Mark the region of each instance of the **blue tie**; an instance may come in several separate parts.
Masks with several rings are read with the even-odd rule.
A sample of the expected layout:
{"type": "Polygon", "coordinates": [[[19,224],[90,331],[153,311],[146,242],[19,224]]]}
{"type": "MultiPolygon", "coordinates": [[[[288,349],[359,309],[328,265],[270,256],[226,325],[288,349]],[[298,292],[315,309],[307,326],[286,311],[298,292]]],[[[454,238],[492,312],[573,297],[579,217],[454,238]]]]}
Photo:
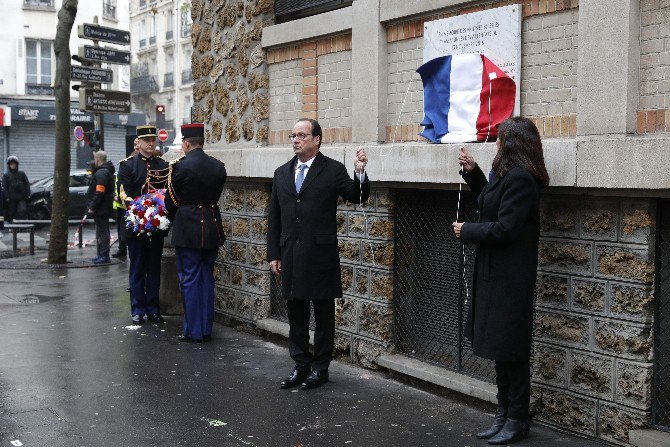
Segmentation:
{"type": "Polygon", "coordinates": [[[301,188],[305,177],[304,173],[307,166],[306,164],[300,164],[298,168],[298,173],[295,181],[296,189],[296,193],[300,193],[301,188]]]}

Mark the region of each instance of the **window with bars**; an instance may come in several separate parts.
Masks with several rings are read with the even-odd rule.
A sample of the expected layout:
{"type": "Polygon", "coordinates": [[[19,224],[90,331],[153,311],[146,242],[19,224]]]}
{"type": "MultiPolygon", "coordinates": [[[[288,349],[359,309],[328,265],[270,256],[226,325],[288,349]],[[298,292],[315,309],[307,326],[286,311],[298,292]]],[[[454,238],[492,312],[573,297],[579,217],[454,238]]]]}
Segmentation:
{"type": "Polygon", "coordinates": [[[103,0],[103,16],[107,18],[117,19],[116,18],[116,0],[103,0]]]}
{"type": "Polygon", "coordinates": [[[44,40],[40,40],[26,39],[26,83],[31,84],[50,85],[52,81],[52,62],[53,42],[44,40]]]}

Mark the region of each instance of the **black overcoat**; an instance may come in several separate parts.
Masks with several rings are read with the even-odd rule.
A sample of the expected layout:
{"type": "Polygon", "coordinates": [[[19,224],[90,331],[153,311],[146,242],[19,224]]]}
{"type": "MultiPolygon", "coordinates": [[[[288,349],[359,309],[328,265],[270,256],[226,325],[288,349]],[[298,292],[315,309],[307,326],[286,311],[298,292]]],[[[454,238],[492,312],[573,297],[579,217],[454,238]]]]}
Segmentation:
{"type": "Polygon", "coordinates": [[[165,203],[169,218],[172,223],[171,233],[172,243],[175,247],[182,247],[202,249],[215,249],[224,244],[225,238],[218,202],[222,193],[227,175],[224,164],[217,159],[206,154],[202,148],[194,148],[184,156],[172,163],[165,203]]]}
{"type": "Polygon", "coordinates": [[[523,168],[514,167],[502,178],[496,177],[489,183],[478,165],[474,170],[464,175],[464,179],[478,197],[479,223],[464,223],[461,229],[461,240],[467,244],[477,244],[472,294],[465,333],[472,342],[474,353],[480,357],[501,361],[520,361],[529,359],[532,333],[533,301],[537,273],[540,224],[539,199],[540,186],[534,177],[523,168]]]}
{"type": "Polygon", "coordinates": [[[282,291],[284,298],[303,300],[307,299],[318,300],[336,299],[342,296],[342,289],[336,218],[338,197],[353,203],[365,202],[369,197],[370,183],[366,178],[361,187],[357,174],[352,180],[343,164],[318,152],[307,174],[298,195],[295,189],[295,172],[297,157],[277,169],[274,174],[268,221],[268,261],[281,260],[282,291]]]}
{"type": "Polygon", "coordinates": [[[87,209],[94,212],[93,216],[88,217],[109,217],[112,213],[112,207],[115,191],[114,192],[115,178],[114,174],[115,170],[114,166],[109,160],[102,165],[95,168],[89,186],[87,194],[87,209]]]}

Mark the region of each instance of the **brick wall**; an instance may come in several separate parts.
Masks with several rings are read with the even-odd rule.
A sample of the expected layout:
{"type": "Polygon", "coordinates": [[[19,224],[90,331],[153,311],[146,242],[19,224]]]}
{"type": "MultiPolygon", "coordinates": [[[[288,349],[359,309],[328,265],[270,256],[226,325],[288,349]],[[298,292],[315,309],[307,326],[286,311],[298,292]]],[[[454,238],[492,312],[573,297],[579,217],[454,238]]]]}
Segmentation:
{"type": "Polygon", "coordinates": [[[640,9],[641,28],[640,33],[640,99],[637,126],[637,133],[670,132],[670,22],[667,18],[670,14],[670,2],[661,0],[640,0],[640,9]]]}
{"type": "Polygon", "coordinates": [[[269,82],[270,98],[269,127],[271,132],[291,129],[296,120],[301,117],[302,107],[302,65],[298,59],[295,59],[269,65],[269,82]]]}
{"type": "Polygon", "coordinates": [[[612,442],[627,443],[629,430],[645,426],[651,405],[652,349],[651,331],[654,265],[655,203],[652,199],[582,198],[545,196],[542,203],[542,235],[539,256],[534,344],[534,394],[539,400],[539,417],[545,421],[612,442]]]}
{"type": "Polygon", "coordinates": [[[352,123],[351,118],[351,67],[352,51],[343,51],[323,55],[318,58],[318,119],[323,128],[351,128],[352,123]]]}
{"type": "Polygon", "coordinates": [[[422,31],[424,22],[515,3],[523,4],[521,88],[521,114],[533,119],[543,137],[574,137],[576,133],[577,66],[578,1],[547,1],[494,2],[479,6],[446,10],[440,13],[387,24],[389,82],[388,86],[387,141],[391,141],[394,131],[396,132],[396,141],[417,141],[418,124],[423,117],[423,91],[420,78],[417,74],[409,89],[409,94],[400,118],[400,126],[395,129],[404,96],[413,73],[422,63],[423,45],[422,31]]]}

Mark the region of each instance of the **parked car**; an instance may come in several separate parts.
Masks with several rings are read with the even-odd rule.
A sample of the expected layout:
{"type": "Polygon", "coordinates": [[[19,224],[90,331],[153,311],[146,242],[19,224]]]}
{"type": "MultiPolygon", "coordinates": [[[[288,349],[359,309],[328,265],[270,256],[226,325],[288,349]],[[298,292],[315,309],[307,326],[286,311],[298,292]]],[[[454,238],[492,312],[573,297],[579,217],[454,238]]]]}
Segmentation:
{"type": "MultiPolygon", "coordinates": [[[[30,219],[37,220],[50,220],[52,208],[53,176],[48,176],[31,183],[31,194],[28,203],[28,214],[30,219]]],[[[91,177],[90,173],[85,170],[76,170],[71,172],[69,186],[69,206],[68,217],[71,219],[79,219],[83,217],[86,211],[86,196],[91,177]]]]}

